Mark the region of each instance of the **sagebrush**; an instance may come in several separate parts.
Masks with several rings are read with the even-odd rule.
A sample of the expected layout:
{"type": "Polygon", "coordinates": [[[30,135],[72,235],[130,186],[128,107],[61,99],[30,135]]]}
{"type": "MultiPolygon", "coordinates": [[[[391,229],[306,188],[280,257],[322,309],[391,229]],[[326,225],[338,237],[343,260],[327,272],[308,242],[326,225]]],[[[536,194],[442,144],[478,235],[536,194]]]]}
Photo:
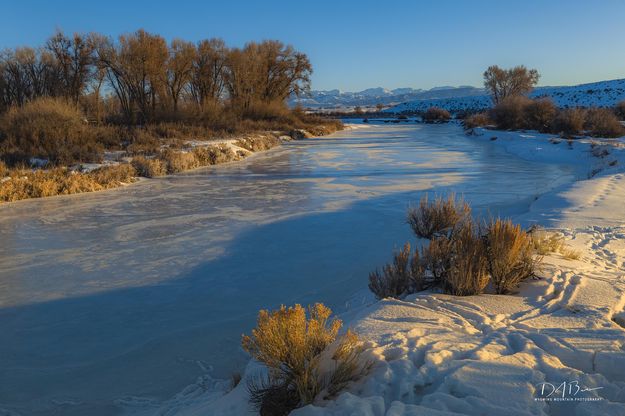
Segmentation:
{"type": "Polygon", "coordinates": [[[425,195],[420,201],[419,205],[408,209],[408,222],[417,238],[430,240],[428,244],[411,254],[409,242],[401,250],[394,254],[393,262],[371,273],[369,277],[369,287],[378,299],[389,297],[400,298],[408,294],[429,288],[437,288],[450,294],[463,296],[481,294],[490,282],[495,293],[508,293],[516,289],[521,282],[535,275],[539,267],[542,256],[532,235],[510,221],[497,219],[481,225],[471,217],[471,208],[467,203],[452,194],[446,198],[438,197],[431,201],[425,195]]]}
{"type": "Polygon", "coordinates": [[[340,336],[341,320],[331,317],[331,310],[322,304],[318,303],[305,309],[300,304],[288,308],[284,306],[275,311],[261,310],[258,316],[257,325],[250,336],[244,335],[242,339],[242,346],[253,358],[267,366],[268,376],[249,380],[248,387],[252,403],[256,405],[261,415],[286,415],[295,408],[312,403],[315,398],[321,395],[332,396],[342,389],[347,383],[360,377],[368,366],[361,360],[362,342],[351,330],[340,336]]]}

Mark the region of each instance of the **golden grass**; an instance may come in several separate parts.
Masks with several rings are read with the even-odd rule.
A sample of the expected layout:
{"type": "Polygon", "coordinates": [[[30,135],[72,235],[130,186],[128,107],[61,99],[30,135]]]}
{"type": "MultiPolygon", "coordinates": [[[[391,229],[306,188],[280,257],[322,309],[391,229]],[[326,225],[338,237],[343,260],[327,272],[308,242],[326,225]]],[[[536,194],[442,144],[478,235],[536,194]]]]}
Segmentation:
{"type": "Polygon", "coordinates": [[[552,233],[539,229],[537,229],[531,232],[532,245],[536,253],[543,256],[555,253],[561,254],[563,258],[571,260],[577,260],[581,258],[581,252],[568,248],[564,241],[564,236],[558,233],[552,233]]]}
{"type": "Polygon", "coordinates": [[[264,136],[249,137],[238,140],[234,144],[247,150],[254,152],[261,151],[265,151],[270,149],[280,144],[280,140],[276,136],[272,135],[262,135],[264,136]]]}
{"type": "Polygon", "coordinates": [[[148,158],[141,156],[133,158],[132,164],[136,171],[139,176],[150,178],[156,177],[163,176],[167,174],[167,166],[165,162],[160,159],[156,158],[148,158]]]}
{"type": "MultiPolygon", "coordinates": [[[[215,165],[240,160],[248,155],[242,151],[236,153],[227,144],[212,144],[196,147],[188,151],[171,149],[161,150],[160,142],[146,130],[136,130],[134,141],[128,148],[129,152],[136,154],[131,163],[101,168],[89,173],[73,172],[63,167],[41,170],[33,170],[24,168],[10,169],[0,160],[0,201],[8,202],[31,198],[96,191],[112,188],[131,181],[134,176],[153,178],[205,166],[215,165]]],[[[236,142],[237,145],[253,152],[267,150],[279,144],[280,140],[273,134],[256,135],[243,138],[236,142]]],[[[102,135],[107,135],[107,140],[112,141],[114,136],[120,129],[108,128],[102,130],[102,135]]],[[[340,127],[340,123],[327,123],[320,126],[326,133],[340,127]]],[[[159,134],[174,134],[175,131],[160,131],[159,134]]]]}
{"type": "Polygon", "coordinates": [[[117,166],[103,167],[88,173],[73,172],[65,168],[57,168],[46,170],[12,169],[0,184],[0,202],[11,202],[24,199],[98,191],[113,188],[133,181],[136,174],[134,169],[128,164],[115,165],[117,166]]]}
{"type": "Polygon", "coordinates": [[[200,166],[198,160],[194,154],[190,152],[182,152],[170,150],[166,150],[159,155],[159,159],[163,161],[167,167],[167,173],[177,173],[196,168],[200,166]]]}

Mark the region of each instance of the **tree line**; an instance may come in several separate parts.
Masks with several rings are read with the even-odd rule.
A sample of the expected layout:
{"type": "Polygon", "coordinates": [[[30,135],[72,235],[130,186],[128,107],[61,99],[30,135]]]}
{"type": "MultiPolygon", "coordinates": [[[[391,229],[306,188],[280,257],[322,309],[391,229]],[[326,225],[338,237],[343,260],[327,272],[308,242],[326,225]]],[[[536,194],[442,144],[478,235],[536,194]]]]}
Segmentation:
{"type": "Polygon", "coordinates": [[[279,41],[250,42],[241,48],[229,47],[220,39],[205,39],[195,43],[175,38],[169,43],[161,36],[141,29],[132,33],[120,35],[116,39],[95,33],[67,35],[59,30],[40,47],[20,47],[0,52],[0,113],[14,106],[21,106],[40,97],[61,97],[77,106],[81,105],[90,116],[100,120],[104,107],[113,107],[113,113],[127,124],[145,124],[164,117],[178,118],[181,113],[200,114],[224,107],[243,113],[258,105],[283,104],[290,95],[299,95],[310,89],[311,63],[306,55],[279,41]]]}

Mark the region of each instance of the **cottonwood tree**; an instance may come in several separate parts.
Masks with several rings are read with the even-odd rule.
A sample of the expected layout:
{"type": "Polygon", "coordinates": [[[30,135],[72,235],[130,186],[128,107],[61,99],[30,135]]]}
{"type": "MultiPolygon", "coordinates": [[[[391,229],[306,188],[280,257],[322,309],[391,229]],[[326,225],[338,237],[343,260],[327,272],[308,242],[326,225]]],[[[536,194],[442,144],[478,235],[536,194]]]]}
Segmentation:
{"type": "Polygon", "coordinates": [[[222,39],[211,39],[198,42],[196,49],[196,56],[193,65],[191,79],[188,88],[191,96],[201,111],[205,110],[208,103],[215,105],[221,98],[224,92],[224,75],[228,53],[228,49],[222,39]]]}
{"type": "Polygon", "coordinates": [[[274,102],[282,102],[292,94],[298,96],[310,89],[310,76],[312,72],[312,67],[306,55],[297,51],[291,46],[286,46],[278,41],[265,41],[261,43],[250,42],[242,49],[232,49],[228,55],[227,70],[225,75],[226,87],[230,98],[233,104],[247,110],[253,102],[269,103],[274,102]]]}
{"type": "Polygon", "coordinates": [[[524,95],[532,91],[533,87],[537,84],[540,76],[536,69],[528,69],[524,66],[517,66],[510,69],[503,69],[495,65],[489,67],[483,74],[485,87],[491,94],[494,104],[498,104],[506,98],[512,96],[524,95]]]}
{"type": "Polygon", "coordinates": [[[221,39],[202,40],[197,45],[181,40],[174,40],[168,45],[163,37],[140,30],[114,39],[94,33],[67,35],[59,31],[49,38],[43,48],[18,48],[0,52],[0,111],[16,104],[20,106],[39,97],[65,97],[75,105],[80,105],[100,121],[101,104],[113,109],[130,123],[147,123],[155,120],[160,110],[171,109],[177,113],[181,104],[187,99],[195,103],[201,112],[227,104],[244,116],[251,116],[254,109],[261,109],[261,117],[269,107],[279,111],[291,95],[299,96],[309,91],[312,68],[306,55],[278,41],[250,42],[242,48],[229,49],[221,39]],[[114,99],[102,100],[101,93],[109,91],[114,99]]]}
{"type": "Polygon", "coordinates": [[[160,35],[153,35],[141,29],[131,34],[119,36],[118,43],[114,43],[111,39],[100,40],[98,50],[98,58],[107,70],[107,79],[119,100],[121,108],[129,120],[134,120],[134,109],[137,113],[139,122],[148,122],[152,117],[156,109],[157,97],[165,95],[167,73],[166,68],[168,53],[166,41],[160,35]]]}
{"type": "Polygon", "coordinates": [[[178,103],[185,86],[192,80],[194,63],[196,58],[196,51],[195,47],[192,43],[177,39],[171,42],[169,50],[169,55],[167,60],[166,73],[166,86],[169,97],[171,99],[174,113],[178,113],[178,103]]]}
{"type": "Polygon", "coordinates": [[[66,36],[62,31],[58,31],[46,42],[46,49],[54,56],[59,72],[65,96],[70,99],[77,105],[81,96],[93,76],[95,67],[94,62],[94,55],[95,45],[93,39],[87,35],[75,34],[71,37],[66,36]]]}
{"type": "Polygon", "coordinates": [[[15,105],[22,105],[35,98],[46,96],[59,96],[63,90],[57,64],[53,56],[47,50],[24,47],[3,51],[0,55],[0,64],[3,92],[2,90],[3,101],[6,106],[15,105]]]}

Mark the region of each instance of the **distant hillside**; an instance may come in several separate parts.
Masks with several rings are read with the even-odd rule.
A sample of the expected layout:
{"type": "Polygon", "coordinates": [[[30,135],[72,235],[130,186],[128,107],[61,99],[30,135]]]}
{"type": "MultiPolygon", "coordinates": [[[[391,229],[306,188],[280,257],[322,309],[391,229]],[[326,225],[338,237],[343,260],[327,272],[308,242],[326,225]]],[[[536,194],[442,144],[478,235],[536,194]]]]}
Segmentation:
{"type": "MultiPolygon", "coordinates": [[[[585,107],[595,106],[600,107],[610,107],[625,99],[625,79],[610,80],[573,86],[545,87],[536,88],[529,97],[550,97],[558,107],[564,108],[580,106],[585,107]]],[[[466,111],[464,110],[478,111],[488,108],[492,105],[491,98],[482,91],[480,95],[457,96],[448,98],[424,99],[417,99],[408,101],[390,108],[385,111],[394,113],[408,111],[424,111],[433,106],[444,108],[451,112],[466,111]]]]}
{"type": "Polygon", "coordinates": [[[436,87],[429,90],[425,90],[409,88],[399,88],[391,90],[379,87],[377,88],[371,88],[357,92],[341,92],[340,90],[312,91],[309,96],[298,98],[294,97],[289,100],[289,105],[292,106],[300,105],[306,108],[313,109],[333,109],[348,108],[357,106],[366,107],[373,107],[378,104],[382,104],[386,106],[414,100],[441,99],[453,97],[462,97],[478,95],[482,95],[485,93],[484,89],[468,86],[463,86],[459,87],[436,87]]]}

